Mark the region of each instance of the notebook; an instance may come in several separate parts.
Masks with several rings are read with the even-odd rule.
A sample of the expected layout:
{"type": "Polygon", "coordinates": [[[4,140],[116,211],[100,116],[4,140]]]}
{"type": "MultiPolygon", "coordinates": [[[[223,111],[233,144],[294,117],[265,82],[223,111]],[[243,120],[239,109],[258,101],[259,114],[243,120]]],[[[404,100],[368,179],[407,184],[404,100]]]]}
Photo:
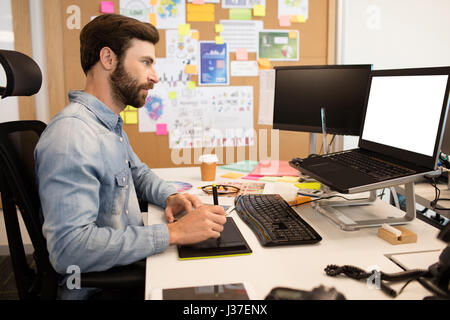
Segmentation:
{"type": "Polygon", "coordinates": [[[372,71],[369,80],[368,92],[365,104],[365,111],[362,122],[362,127],[357,149],[324,155],[314,155],[304,159],[295,158],[289,162],[291,166],[336,190],[342,193],[356,193],[387,186],[411,182],[436,170],[437,164],[449,103],[450,67],[385,70],[372,71]],[[378,178],[336,161],[337,155],[345,156],[349,152],[368,157],[371,164],[377,161],[405,169],[401,176],[382,178],[378,178]]]}
{"type": "Polygon", "coordinates": [[[237,227],[232,217],[227,217],[227,221],[224,225],[224,229],[221,233],[221,236],[217,239],[209,239],[199,243],[191,245],[178,245],[178,252],[180,260],[187,259],[209,258],[229,256],[251,254],[252,252],[246,241],[237,227]]]}

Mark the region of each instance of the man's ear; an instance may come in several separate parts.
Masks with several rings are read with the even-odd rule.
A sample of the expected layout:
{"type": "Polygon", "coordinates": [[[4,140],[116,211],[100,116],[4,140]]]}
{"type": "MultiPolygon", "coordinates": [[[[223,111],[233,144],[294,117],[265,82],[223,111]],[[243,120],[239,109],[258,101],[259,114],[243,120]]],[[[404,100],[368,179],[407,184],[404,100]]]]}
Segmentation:
{"type": "Polygon", "coordinates": [[[99,60],[102,67],[107,71],[113,71],[115,68],[117,61],[117,57],[115,53],[108,47],[104,47],[100,50],[100,54],[99,60]]]}

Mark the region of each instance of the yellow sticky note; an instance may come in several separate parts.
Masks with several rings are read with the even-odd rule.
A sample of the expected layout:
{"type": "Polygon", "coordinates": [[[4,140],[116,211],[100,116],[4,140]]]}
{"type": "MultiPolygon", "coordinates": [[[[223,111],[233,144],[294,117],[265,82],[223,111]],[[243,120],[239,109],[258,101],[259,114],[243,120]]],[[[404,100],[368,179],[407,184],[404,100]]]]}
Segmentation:
{"type": "Polygon", "coordinates": [[[186,36],[190,34],[190,24],[181,24],[179,25],[178,26],[178,34],[181,36],[186,36]]]}
{"type": "Polygon", "coordinates": [[[317,182],[307,182],[303,183],[296,183],[295,186],[300,189],[311,189],[320,190],[321,184],[317,182]]]}
{"type": "Polygon", "coordinates": [[[304,15],[298,15],[297,18],[297,22],[301,23],[305,23],[306,21],[306,19],[304,15]]]}
{"type": "Polygon", "coordinates": [[[199,33],[198,31],[194,31],[191,33],[191,37],[192,39],[196,39],[198,40],[200,38],[199,33]]]}
{"type": "Polygon", "coordinates": [[[289,31],[288,37],[291,39],[296,39],[297,37],[297,31],[293,30],[289,31]]]}
{"type": "Polygon", "coordinates": [[[197,74],[197,67],[198,66],[194,65],[187,64],[185,67],[184,73],[185,72],[187,74],[197,74]]]}
{"type": "Polygon", "coordinates": [[[223,25],[221,24],[215,24],[215,31],[216,33],[223,32],[223,25]]]}
{"type": "Polygon", "coordinates": [[[271,69],[272,67],[270,60],[271,59],[265,58],[259,58],[258,61],[258,65],[260,69],[271,69]]]}
{"type": "Polygon", "coordinates": [[[280,178],[277,180],[280,182],[282,182],[294,183],[298,182],[299,177],[289,176],[284,176],[280,178]]]}
{"type": "Polygon", "coordinates": [[[169,99],[170,99],[172,100],[177,98],[176,91],[169,91],[169,99]]]}
{"type": "Polygon", "coordinates": [[[196,88],[196,83],[193,81],[189,81],[187,84],[188,88],[191,89],[192,89],[196,88]]]}
{"type": "Polygon", "coordinates": [[[159,1],[155,0],[149,0],[149,4],[152,5],[157,5],[157,2],[159,1]]]}
{"type": "Polygon", "coordinates": [[[279,178],[280,177],[270,176],[264,176],[259,179],[261,181],[273,182],[277,182],[279,178]]]}
{"type": "Polygon", "coordinates": [[[222,178],[226,178],[235,179],[240,178],[246,174],[235,173],[233,172],[230,172],[220,176],[222,178]]]}
{"type": "Polygon", "coordinates": [[[136,112],[126,112],[125,114],[125,118],[124,120],[125,124],[137,124],[138,122],[138,113],[136,112]]]}
{"type": "Polygon", "coordinates": [[[266,14],[265,5],[254,5],[253,10],[253,15],[256,16],[265,16],[266,14]]]}
{"type": "Polygon", "coordinates": [[[125,112],[123,111],[119,113],[120,116],[123,120],[125,116],[125,112]]]}
{"type": "Polygon", "coordinates": [[[157,18],[156,13],[149,13],[149,23],[155,26],[156,26],[157,20],[157,18]]]}
{"type": "Polygon", "coordinates": [[[216,44],[222,44],[224,43],[223,38],[222,36],[216,36],[215,39],[216,44]]]}

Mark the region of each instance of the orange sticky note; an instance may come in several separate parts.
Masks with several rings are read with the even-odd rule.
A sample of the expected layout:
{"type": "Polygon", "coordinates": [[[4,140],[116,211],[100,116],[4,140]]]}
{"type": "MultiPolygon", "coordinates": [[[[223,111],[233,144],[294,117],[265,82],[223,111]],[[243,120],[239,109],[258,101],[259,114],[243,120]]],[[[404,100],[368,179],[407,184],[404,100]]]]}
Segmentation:
{"type": "Polygon", "coordinates": [[[296,39],[297,37],[297,32],[295,30],[291,30],[290,32],[289,30],[289,35],[287,36],[291,39],[296,39]]]}
{"type": "Polygon", "coordinates": [[[224,174],[220,176],[222,178],[226,178],[235,179],[243,177],[245,174],[230,172],[225,174],[224,174]]]}
{"type": "Polygon", "coordinates": [[[239,48],[237,49],[236,50],[236,60],[243,61],[247,61],[248,59],[248,54],[247,49],[243,48],[239,48]]]}
{"type": "Polygon", "coordinates": [[[149,4],[152,5],[157,5],[157,2],[159,1],[155,0],[149,0],[149,4]]]}
{"type": "Polygon", "coordinates": [[[194,65],[187,64],[185,67],[184,73],[185,72],[187,74],[197,74],[197,67],[198,66],[194,65]]]}
{"type": "Polygon", "coordinates": [[[271,59],[265,58],[259,58],[258,61],[258,65],[260,69],[271,69],[272,67],[270,60],[271,59]]]}
{"type": "Polygon", "coordinates": [[[193,39],[197,39],[198,41],[199,37],[199,32],[197,31],[193,31],[191,34],[191,38],[193,39]]]}
{"type": "Polygon", "coordinates": [[[281,15],[279,18],[279,25],[282,26],[291,26],[291,16],[289,15],[281,15]]]}
{"type": "Polygon", "coordinates": [[[156,19],[157,19],[156,13],[149,13],[149,23],[155,26],[156,26],[156,21],[157,23],[156,19]]]}

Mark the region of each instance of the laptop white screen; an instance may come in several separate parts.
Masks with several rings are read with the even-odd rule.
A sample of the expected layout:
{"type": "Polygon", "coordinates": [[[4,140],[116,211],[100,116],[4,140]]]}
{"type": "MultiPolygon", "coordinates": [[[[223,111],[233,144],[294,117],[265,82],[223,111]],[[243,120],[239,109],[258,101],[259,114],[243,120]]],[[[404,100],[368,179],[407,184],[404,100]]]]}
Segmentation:
{"type": "Polygon", "coordinates": [[[448,75],[416,75],[412,76],[373,76],[368,101],[363,131],[361,135],[362,139],[429,156],[433,154],[448,79],[448,75]]]}

